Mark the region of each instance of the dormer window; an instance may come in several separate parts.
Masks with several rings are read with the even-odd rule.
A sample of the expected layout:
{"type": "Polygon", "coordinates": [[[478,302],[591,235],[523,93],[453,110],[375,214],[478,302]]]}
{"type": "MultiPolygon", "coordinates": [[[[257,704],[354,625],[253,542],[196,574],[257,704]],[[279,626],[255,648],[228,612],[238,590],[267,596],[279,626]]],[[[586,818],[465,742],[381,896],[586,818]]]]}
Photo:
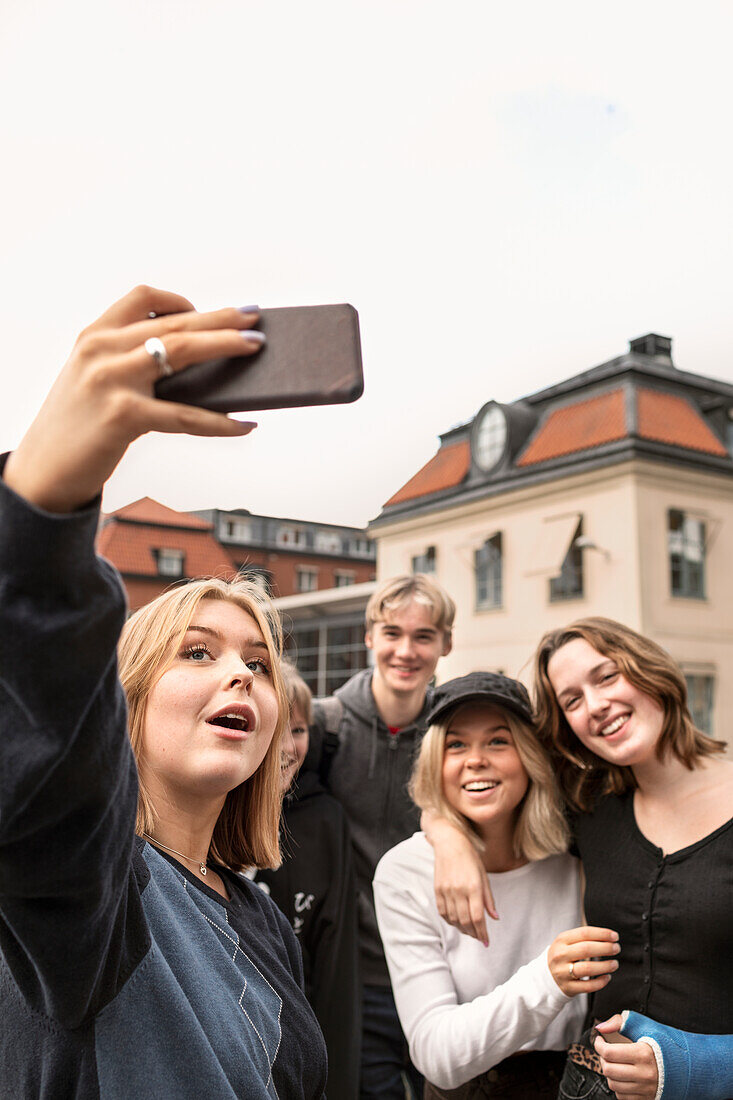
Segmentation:
{"type": "Polygon", "coordinates": [[[157,570],[159,575],[172,578],[181,578],[184,574],[184,552],[181,550],[160,548],[155,551],[157,562],[157,570]]]}
{"type": "Polygon", "coordinates": [[[490,472],[500,461],[505,451],[507,439],[507,424],[505,412],[500,405],[492,401],[480,412],[474,425],[472,436],[472,453],[475,464],[484,473],[490,472]]]}
{"type": "Polygon", "coordinates": [[[306,541],[305,532],[303,529],[288,525],[281,525],[277,531],[276,542],[278,546],[287,546],[300,547],[305,545],[306,541]]]}

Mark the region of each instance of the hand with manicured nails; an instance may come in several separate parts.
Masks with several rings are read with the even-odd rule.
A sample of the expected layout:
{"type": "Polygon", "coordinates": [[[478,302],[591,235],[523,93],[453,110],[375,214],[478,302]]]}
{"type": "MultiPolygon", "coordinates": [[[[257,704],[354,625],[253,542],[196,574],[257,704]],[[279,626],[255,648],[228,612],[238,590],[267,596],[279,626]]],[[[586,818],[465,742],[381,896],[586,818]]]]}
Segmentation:
{"type": "Polygon", "coordinates": [[[583,993],[592,993],[606,986],[619,965],[614,956],[620,952],[619,937],[615,931],[604,928],[584,926],[560,933],[548,949],[548,964],[553,978],[565,995],[571,997],[583,993]]]}
{"type": "Polygon", "coordinates": [[[5,465],[4,480],[16,493],[49,512],[68,513],[86,504],[98,494],[132,441],[150,430],[208,436],[242,436],[256,425],[233,420],[222,414],[156,399],[152,390],[161,368],[144,346],[150,336],[162,339],[172,371],[212,358],[252,354],[261,347],[262,334],[247,335],[256,324],[259,313],[234,308],[199,314],[188,300],[176,294],[141,286],[127,294],[80,334],[67,363],[54,384],[34,422],[5,465]]]}

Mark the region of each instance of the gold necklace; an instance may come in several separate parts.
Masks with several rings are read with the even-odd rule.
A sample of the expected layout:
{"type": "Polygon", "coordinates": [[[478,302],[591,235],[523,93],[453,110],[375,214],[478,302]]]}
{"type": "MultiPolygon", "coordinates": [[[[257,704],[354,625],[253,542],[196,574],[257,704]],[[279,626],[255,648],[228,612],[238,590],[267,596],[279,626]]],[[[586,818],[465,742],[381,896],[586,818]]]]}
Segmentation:
{"type": "Polygon", "coordinates": [[[187,856],[165,845],[158,841],[147,833],[142,833],[143,836],[157,846],[167,851],[180,857],[189,862],[198,864],[200,872],[204,878],[207,874],[207,868],[205,862],[195,858],[187,856]]]}

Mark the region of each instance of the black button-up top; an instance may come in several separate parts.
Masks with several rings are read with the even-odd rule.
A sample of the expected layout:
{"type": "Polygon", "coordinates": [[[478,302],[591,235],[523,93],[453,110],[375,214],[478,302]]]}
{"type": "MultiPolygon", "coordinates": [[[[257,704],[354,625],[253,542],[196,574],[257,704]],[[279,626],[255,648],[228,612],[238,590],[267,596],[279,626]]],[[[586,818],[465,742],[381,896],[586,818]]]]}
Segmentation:
{"type": "Polygon", "coordinates": [[[620,940],[619,968],[606,987],[593,997],[592,1014],[599,1021],[625,1009],[634,1010],[662,1023],[685,1030],[706,1033],[733,1033],[733,818],[699,842],[666,856],[640,832],[634,816],[632,791],[621,797],[610,796],[600,801],[592,813],[578,815],[574,822],[577,847],[583,861],[587,880],[585,907],[588,924],[617,930],[620,940]]]}

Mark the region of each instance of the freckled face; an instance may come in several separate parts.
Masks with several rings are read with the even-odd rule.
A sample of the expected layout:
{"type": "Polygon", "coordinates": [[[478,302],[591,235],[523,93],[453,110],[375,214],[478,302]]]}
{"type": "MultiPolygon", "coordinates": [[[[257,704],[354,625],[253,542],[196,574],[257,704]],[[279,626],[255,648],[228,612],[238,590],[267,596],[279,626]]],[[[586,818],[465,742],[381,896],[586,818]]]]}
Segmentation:
{"type": "Polygon", "coordinates": [[[584,639],[576,638],[563,645],[548,661],[547,672],[559,705],[571,729],[585,747],[603,759],[620,766],[632,766],[642,764],[653,757],[663,726],[664,712],[657,702],[626,679],[613,659],[604,656],[584,639]]]}
{"type": "Polygon", "coordinates": [[[254,619],[238,605],[225,601],[203,599],[196,609],[192,622],[172,662],[154,686],[147,700],[143,733],[141,770],[170,793],[221,798],[256,772],[268,749],[277,723],[278,707],[267,646],[254,619]]]}
{"type": "Polygon", "coordinates": [[[501,709],[481,704],[468,704],[457,709],[446,731],[442,774],[443,790],[446,799],[451,806],[488,834],[491,829],[513,823],[517,809],[527,790],[529,779],[518,753],[504,713],[501,709]]]}
{"type": "Polygon", "coordinates": [[[307,723],[297,704],[291,709],[289,725],[284,736],[281,769],[281,789],[284,794],[289,788],[299,769],[302,765],[308,750],[309,738],[309,731],[307,723]]]}

